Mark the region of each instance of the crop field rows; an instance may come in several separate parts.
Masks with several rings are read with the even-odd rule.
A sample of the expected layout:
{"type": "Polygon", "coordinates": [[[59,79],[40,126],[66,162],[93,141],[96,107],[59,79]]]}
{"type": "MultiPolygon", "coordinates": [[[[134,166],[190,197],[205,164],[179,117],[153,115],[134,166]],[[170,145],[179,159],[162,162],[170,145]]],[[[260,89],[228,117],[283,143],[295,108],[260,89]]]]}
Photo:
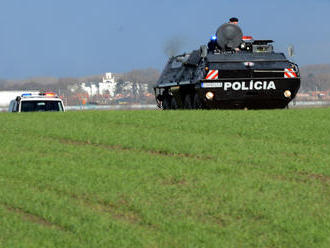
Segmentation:
{"type": "Polygon", "coordinates": [[[330,247],[330,109],[305,109],[300,110],[246,111],[121,111],[0,114],[0,247],[330,247]]]}

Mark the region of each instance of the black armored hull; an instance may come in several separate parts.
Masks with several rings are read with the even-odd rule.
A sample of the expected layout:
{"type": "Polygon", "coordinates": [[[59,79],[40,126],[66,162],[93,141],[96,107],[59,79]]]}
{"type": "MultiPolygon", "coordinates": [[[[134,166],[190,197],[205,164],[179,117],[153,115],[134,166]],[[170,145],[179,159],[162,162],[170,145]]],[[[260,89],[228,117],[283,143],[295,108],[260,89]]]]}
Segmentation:
{"type": "Polygon", "coordinates": [[[241,109],[245,108],[252,109],[264,109],[285,108],[296,95],[300,86],[300,78],[281,79],[275,78],[260,78],[256,79],[246,78],[240,79],[234,78],[236,79],[214,80],[203,80],[199,83],[195,85],[195,88],[200,100],[200,104],[201,108],[214,109],[241,109]]]}

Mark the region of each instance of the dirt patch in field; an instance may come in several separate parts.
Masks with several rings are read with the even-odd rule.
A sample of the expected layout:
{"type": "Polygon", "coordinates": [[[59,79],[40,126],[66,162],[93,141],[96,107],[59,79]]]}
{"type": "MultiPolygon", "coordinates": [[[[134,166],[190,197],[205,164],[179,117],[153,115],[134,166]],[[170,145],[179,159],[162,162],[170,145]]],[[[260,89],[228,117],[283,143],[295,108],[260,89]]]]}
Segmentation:
{"type": "Polygon", "coordinates": [[[101,199],[93,199],[93,197],[87,194],[78,194],[71,192],[69,192],[55,188],[49,185],[50,186],[44,186],[39,188],[39,190],[48,190],[53,192],[61,196],[68,196],[73,199],[77,201],[81,205],[94,211],[103,214],[108,214],[113,218],[118,220],[132,224],[137,224],[142,223],[143,218],[139,214],[139,213],[134,210],[125,197],[121,197],[117,202],[107,202],[101,199]]]}
{"type": "Polygon", "coordinates": [[[186,185],[187,183],[186,179],[185,178],[181,178],[171,177],[169,178],[168,178],[162,181],[161,184],[164,185],[178,185],[176,186],[182,185],[186,185]]]}
{"type": "Polygon", "coordinates": [[[79,141],[67,139],[58,139],[61,143],[73,145],[89,145],[102,148],[105,149],[115,150],[124,151],[128,151],[139,152],[148,153],[153,155],[157,155],[171,157],[188,158],[200,160],[212,160],[215,159],[211,156],[203,156],[185,153],[173,153],[165,151],[153,150],[142,149],[134,148],[129,148],[117,145],[110,145],[100,144],[94,143],[88,140],[89,141],[79,141]]]}
{"type": "Polygon", "coordinates": [[[310,179],[316,179],[325,183],[330,183],[330,176],[325,175],[321,174],[310,173],[304,172],[300,172],[302,173],[298,173],[303,176],[307,176],[310,179]]]}
{"type": "Polygon", "coordinates": [[[111,202],[106,202],[100,199],[96,200],[89,199],[84,198],[84,205],[89,208],[97,212],[105,214],[109,214],[113,219],[130,224],[142,226],[152,230],[157,229],[157,228],[154,224],[150,223],[144,219],[140,212],[131,204],[129,199],[125,196],[121,196],[117,201],[111,202]]]}
{"type": "Polygon", "coordinates": [[[142,221],[142,217],[137,212],[133,210],[132,205],[131,207],[129,203],[125,198],[121,198],[116,202],[105,202],[101,200],[96,200],[98,201],[94,202],[90,200],[86,201],[85,204],[87,206],[95,211],[110,214],[112,218],[132,224],[137,224],[141,222],[142,221]]]}
{"type": "Polygon", "coordinates": [[[45,227],[49,228],[53,228],[62,231],[67,231],[65,228],[59,225],[52,223],[45,219],[39,216],[28,212],[20,208],[6,205],[7,204],[1,204],[10,212],[15,213],[22,217],[23,220],[38,224],[45,227]]]}
{"type": "Polygon", "coordinates": [[[311,181],[311,179],[320,181],[320,182],[328,184],[330,183],[330,176],[328,176],[321,174],[316,174],[304,172],[300,172],[296,174],[294,175],[296,176],[290,176],[290,177],[282,175],[275,175],[271,176],[275,179],[276,179],[284,181],[294,181],[300,183],[307,183],[311,181]],[[301,177],[297,177],[297,175],[299,176],[301,177]]]}

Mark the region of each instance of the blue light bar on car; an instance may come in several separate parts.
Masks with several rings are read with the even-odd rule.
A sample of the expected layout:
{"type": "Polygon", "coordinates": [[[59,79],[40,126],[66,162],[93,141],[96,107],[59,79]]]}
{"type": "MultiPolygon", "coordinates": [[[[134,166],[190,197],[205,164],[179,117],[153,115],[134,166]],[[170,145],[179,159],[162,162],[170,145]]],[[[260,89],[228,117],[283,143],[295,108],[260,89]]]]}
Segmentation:
{"type": "Polygon", "coordinates": [[[31,96],[32,96],[32,93],[25,93],[21,95],[22,97],[31,96]]]}

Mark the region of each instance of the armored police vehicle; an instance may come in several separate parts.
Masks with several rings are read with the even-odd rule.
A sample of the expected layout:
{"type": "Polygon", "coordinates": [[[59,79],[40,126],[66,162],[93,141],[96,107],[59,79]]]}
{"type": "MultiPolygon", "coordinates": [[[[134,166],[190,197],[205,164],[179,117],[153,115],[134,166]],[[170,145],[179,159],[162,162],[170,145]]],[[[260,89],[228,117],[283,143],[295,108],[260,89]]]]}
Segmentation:
{"type": "Polygon", "coordinates": [[[255,40],[249,36],[243,36],[241,29],[238,25],[226,23],[220,26],[208,45],[197,50],[170,58],[157,83],[154,88],[156,100],[159,107],[163,109],[234,109],[238,108],[259,109],[285,108],[294,99],[300,86],[300,75],[298,65],[288,60],[284,54],[273,51],[272,40],[255,40]]]}
{"type": "Polygon", "coordinates": [[[20,96],[18,96],[13,100],[10,103],[8,111],[11,112],[38,112],[51,111],[56,112],[61,111],[65,111],[63,104],[63,102],[55,93],[51,92],[46,92],[44,93],[25,93],[20,96]]]}

